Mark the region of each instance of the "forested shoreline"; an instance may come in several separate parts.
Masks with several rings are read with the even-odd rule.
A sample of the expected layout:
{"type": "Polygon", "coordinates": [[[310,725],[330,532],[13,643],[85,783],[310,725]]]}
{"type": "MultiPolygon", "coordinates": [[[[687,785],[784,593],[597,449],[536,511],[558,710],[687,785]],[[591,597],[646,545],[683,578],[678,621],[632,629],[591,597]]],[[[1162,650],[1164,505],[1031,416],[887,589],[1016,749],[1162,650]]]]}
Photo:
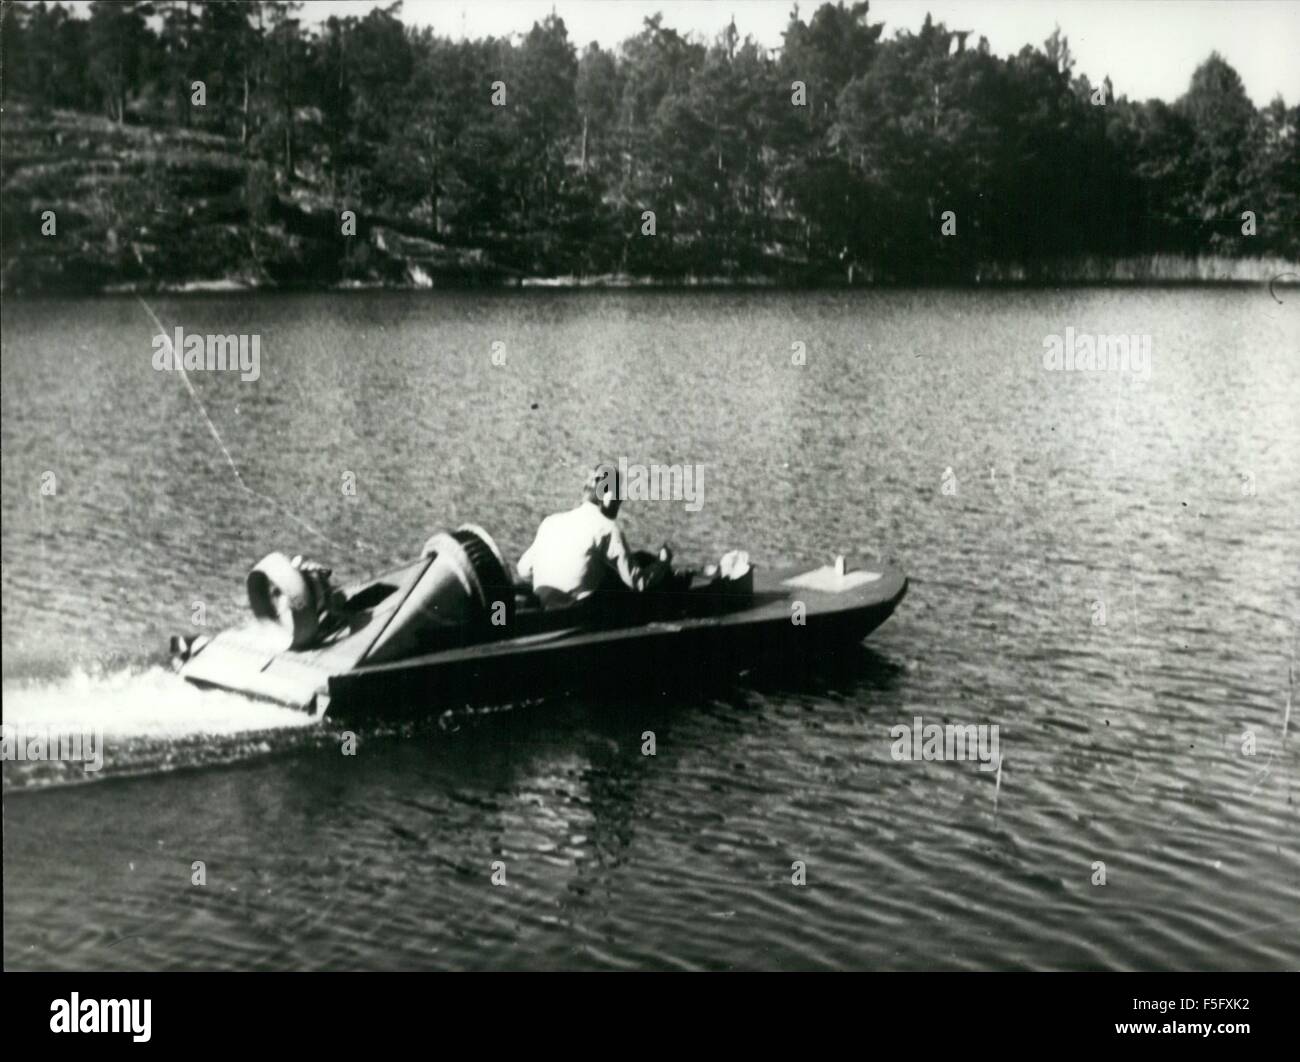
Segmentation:
{"type": "Polygon", "coordinates": [[[8,291],[89,291],[224,283],[287,287],[528,283],[1019,283],[1263,279],[1300,260],[1300,108],[1278,98],[1257,109],[1229,63],[1209,55],[1177,101],[1132,101],[1108,78],[1097,86],[1078,74],[1062,34],[1005,59],[992,55],[977,25],[894,33],[858,2],[792,11],[780,48],[763,48],[731,21],[710,41],[679,34],[656,15],[616,50],[575,42],[554,14],[515,37],[458,41],[402,22],[401,4],[309,25],[299,2],[95,1],[84,18],[55,3],[2,3],[3,286],[8,291]]]}

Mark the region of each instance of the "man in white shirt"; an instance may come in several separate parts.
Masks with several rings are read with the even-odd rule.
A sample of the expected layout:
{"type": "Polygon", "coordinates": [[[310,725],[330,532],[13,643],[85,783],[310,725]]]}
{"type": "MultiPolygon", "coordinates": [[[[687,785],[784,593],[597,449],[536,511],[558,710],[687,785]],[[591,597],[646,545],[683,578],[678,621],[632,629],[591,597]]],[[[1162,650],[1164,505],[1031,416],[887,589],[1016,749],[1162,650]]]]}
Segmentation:
{"type": "Polygon", "coordinates": [[[617,468],[606,464],[597,466],[587,478],[582,501],[576,508],[544,518],[531,547],[522,556],[516,566],[521,577],[530,580],[543,609],[563,607],[584,601],[601,588],[612,571],[627,588],[641,592],[660,584],[671,572],[671,555],[664,547],[657,561],[633,553],[615,520],[621,503],[617,468]]]}

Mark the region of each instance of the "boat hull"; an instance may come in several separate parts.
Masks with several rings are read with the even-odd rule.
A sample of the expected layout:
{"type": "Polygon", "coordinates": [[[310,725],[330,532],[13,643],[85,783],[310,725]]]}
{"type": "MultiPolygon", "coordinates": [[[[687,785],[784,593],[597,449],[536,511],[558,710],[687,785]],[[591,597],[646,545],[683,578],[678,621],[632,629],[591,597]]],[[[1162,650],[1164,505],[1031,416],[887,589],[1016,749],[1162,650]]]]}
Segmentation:
{"type": "MultiPolygon", "coordinates": [[[[861,640],[889,618],[908,590],[903,573],[877,566],[756,572],[752,596],[727,601],[709,585],[680,593],[612,594],[599,608],[519,615],[519,633],[470,644],[446,645],[396,661],[368,665],[361,660],[385,616],[360,616],[328,644],[308,651],[271,649],[257,623],[221,633],[182,665],[181,675],[200,685],[221,687],[334,717],[414,716],[433,714],[468,703],[519,698],[595,684],[601,686],[670,676],[726,674],[771,661],[798,668],[861,640]]],[[[398,584],[407,576],[399,569],[382,577],[398,584]]],[[[369,584],[362,583],[352,593],[364,592],[369,584]]]]}
{"type": "Polygon", "coordinates": [[[893,598],[861,609],[808,616],[805,624],[795,626],[787,608],[782,616],[729,623],[656,622],[634,628],[576,634],[568,637],[496,644],[453,653],[435,654],[398,663],[358,669],[329,679],[329,694],[332,714],[389,714],[402,708],[414,715],[485,699],[504,699],[589,686],[608,689],[661,676],[692,676],[736,672],[759,663],[802,667],[861,640],[888,619],[907,590],[905,579],[893,598]]]}

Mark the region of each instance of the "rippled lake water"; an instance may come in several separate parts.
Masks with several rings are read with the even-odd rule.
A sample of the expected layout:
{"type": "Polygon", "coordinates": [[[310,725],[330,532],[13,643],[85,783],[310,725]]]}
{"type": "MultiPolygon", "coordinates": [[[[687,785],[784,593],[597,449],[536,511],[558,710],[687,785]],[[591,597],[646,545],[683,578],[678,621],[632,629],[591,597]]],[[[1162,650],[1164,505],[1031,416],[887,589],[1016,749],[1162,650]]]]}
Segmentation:
{"type": "Polygon", "coordinates": [[[1300,293],[1254,289],[1023,292],[339,294],[6,302],[3,312],[3,653],[5,722],[104,726],[105,768],[93,775],[48,764],[4,764],[4,961],[8,968],[805,968],[1294,969],[1300,962],[1297,717],[1289,717],[1300,592],[1300,293]],[[739,546],[770,567],[854,552],[900,564],[913,580],[907,601],[865,644],[804,678],[772,673],[509,705],[442,725],[362,732],[359,755],[341,757],[338,733],[292,712],[184,687],[163,665],[167,635],[241,618],[243,573],[270,548],[306,551],[351,576],[411,556],[436,526],[482,522],[516,558],[543,514],[572,503],[583,469],[599,456],[704,466],[704,507],[629,502],[623,518],[634,545],[673,541],[682,559],[702,560],[739,546]],[[152,370],[153,312],[169,331],[260,334],[261,380],[196,372],[193,382],[230,462],[179,376],[152,370]],[[969,762],[896,762],[890,727],[923,721],[999,726],[1001,775],[969,762]],[[1067,331],[1151,335],[1150,374],[1047,372],[1043,339],[1067,331]],[[641,755],[644,731],[656,732],[657,756],[641,755]]]}

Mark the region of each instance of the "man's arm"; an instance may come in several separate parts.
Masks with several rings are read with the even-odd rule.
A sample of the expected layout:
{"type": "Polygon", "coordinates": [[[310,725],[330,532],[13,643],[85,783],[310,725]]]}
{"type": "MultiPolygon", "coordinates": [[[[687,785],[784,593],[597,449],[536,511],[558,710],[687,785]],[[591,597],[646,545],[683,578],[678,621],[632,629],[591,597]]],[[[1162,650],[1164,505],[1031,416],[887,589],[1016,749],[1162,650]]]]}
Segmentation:
{"type": "Polygon", "coordinates": [[[631,551],[621,529],[615,524],[606,548],[606,559],[617,572],[624,585],[636,591],[643,591],[661,582],[667,573],[667,566],[662,562],[656,561],[649,564],[639,564],[631,551]]]}
{"type": "Polygon", "coordinates": [[[517,572],[521,579],[530,581],[532,576],[534,560],[533,555],[536,544],[536,540],[524,553],[519,559],[516,565],[517,572]]]}

